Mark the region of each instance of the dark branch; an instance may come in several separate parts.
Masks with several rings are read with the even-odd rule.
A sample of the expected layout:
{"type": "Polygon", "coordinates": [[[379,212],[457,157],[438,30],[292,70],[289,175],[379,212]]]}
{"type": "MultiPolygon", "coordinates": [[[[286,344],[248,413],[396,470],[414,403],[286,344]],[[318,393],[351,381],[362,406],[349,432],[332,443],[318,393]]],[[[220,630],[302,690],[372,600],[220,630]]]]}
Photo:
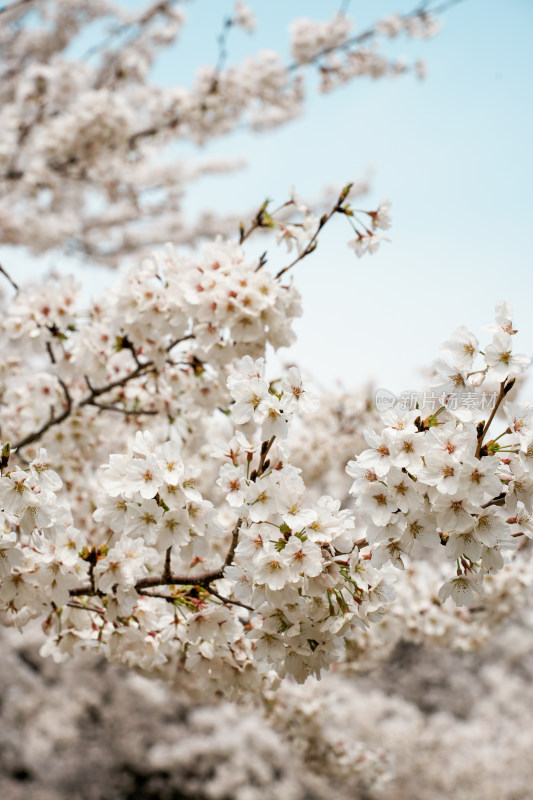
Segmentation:
{"type": "MultiPolygon", "coordinates": [[[[170,564],[169,551],[167,550],[165,557],[165,565],[163,574],[159,576],[152,576],[141,579],[136,583],[134,588],[141,593],[145,589],[168,585],[200,586],[207,589],[209,584],[223,577],[225,568],[232,564],[236,547],[239,540],[239,533],[244,519],[239,518],[232,532],[232,539],[222,567],[196,575],[173,575],[170,571],[170,564]]],[[[76,596],[93,595],[104,596],[102,592],[90,586],[86,586],[70,590],[70,596],[76,596]]]]}
{"type": "Polygon", "coordinates": [[[71,397],[68,388],[62,379],[58,377],[58,381],[63,389],[66,403],[66,407],[62,413],[56,416],[52,406],[50,417],[49,419],[41,428],[25,437],[14,445],[12,449],[17,451],[21,448],[36,441],[50,428],[63,422],[71,413],[73,405],[71,397]]]}
{"type": "MultiPolygon", "coordinates": [[[[87,406],[95,406],[104,410],[120,412],[126,415],[148,414],[153,415],[160,413],[155,410],[132,410],[122,409],[110,404],[101,404],[94,402],[96,398],[116,388],[122,387],[134,379],[155,371],[154,362],[150,360],[140,365],[130,373],[101,387],[93,387],[86,375],[85,380],[90,393],[76,404],[74,404],[67,387],[60,377],[58,380],[64,392],[67,406],[63,412],[57,417],[52,409],[49,420],[37,430],[28,435],[12,446],[13,452],[36,441],[50,428],[63,422],[75,410],[87,406]]],[[[178,344],[183,341],[194,338],[194,334],[189,334],[181,338],[173,341],[166,347],[167,354],[178,344]]]]}
{"type": "MultiPolygon", "coordinates": [[[[17,293],[19,292],[19,288],[15,281],[13,280],[5,269],[1,264],[0,267],[0,271],[7,279],[11,285],[17,293]]],[[[0,12],[1,14],[1,10],[0,8],[0,12]]]]}

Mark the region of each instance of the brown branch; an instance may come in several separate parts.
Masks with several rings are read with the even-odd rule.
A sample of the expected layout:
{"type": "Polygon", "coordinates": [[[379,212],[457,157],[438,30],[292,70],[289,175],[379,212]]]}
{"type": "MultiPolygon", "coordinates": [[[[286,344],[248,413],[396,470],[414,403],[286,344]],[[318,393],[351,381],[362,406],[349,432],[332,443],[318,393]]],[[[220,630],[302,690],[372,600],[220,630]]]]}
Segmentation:
{"type": "Polygon", "coordinates": [[[168,129],[172,130],[176,128],[180,125],[181,121],[180,117],[175,117],[170,120],[158,126],[154,126],[137,132],[131,135],[128,140],[128,144],[131,150],[134,148],[138,140],[154,136],[164,130],[168,129]]]}
{"type": "Polygon", "coordinates": [[[250,611],[256,611],[253,607],[239,601],[222,596],[210,587],[206,586],[205,588],[207,592],[221,600],[224,604],[235,605],[242,607],[250,611]]]}
{"type": "Polygon", "coordinates": [[[178,597],[176,596],[153,592],[153,593],[146,592],[142,592],[142,596],[155,599],[162,599],[173,604],[178,597]]]}
{"type": "Polygon", "coordinates": [[[105,614],[105,610],[92,606],[85,605],[81,603],[74,601],[70,601],[66,603],[67,607],[68,607],[80,610],[84,610],[92,612],[97,613],[102,616],[106,615],[105,614]]]}
{"type": "Polygon", "coordinates": [[[501,403],[506,395],[512,388],[516,380],[512,379],[506,383],[506,380],[502,381],[500,385],[500,391],[494,407],[487,421],[482,428],[480,427],[478,435],[478,442],[475,455],[479,460],[484,453],[482,453],[483,447],[483,442],[493,420],[496,415],[501,403]]]}
{"type": "Polygon", "coordinates": [[[12,449],[17,451],[21,448],[36,441],[50,428],[63,422],[71,413],[73,406],[72,400],[68,388],[62,379],[58,377],[58,381],[63,389],[66,403],[66,408],[59,416],[55,416],[54,408],[52,407],[49,420],[36,431],[28,435],[18,442],[13,445],[12,449]]]}
{"type": "MultiPolygon", "coordinates": [[[[309,60],[304,62],[293,62],[287,68],[289,72],[293,72],[301,67],[314,64],[323,57],[328,55],[333,52],[347,50],[364,42],[378,35],[377,25],[375,25],[355,36],[347,39],[343,44],[325,47],[309,60]]],[[[430,14],[440,14],[465,0],[447,0],[433,8],[427,8],[429,3],[419,3],[412,11],[400,17],[405,21],[419,17],[421,18],[426,17],[430,14]]]]}
{"type": "Polygon", "coordinates": [[[121,408],[115,405],[99,403],[94,400],[86,404],[95,407],[101,410],[113,411],[121,414],[125,416],[150,415],[156,415],[160,412],[155,409],[137,409],[139,410],[121,408]]]}
{"type": "Polygon", "coordinates": [[[167,548],[165,557],[165,561],[163,574],[165,578],[171,577],[171,560],[172,546],[167,548]]]}
{"type": "Polygon", "coordinates": [[[56,364],[56,359],[54,354],[53,351],[52,346],[50,341],[46,341],[46,348],[50,358],[52,364],[56,364]]]}
{"type": "MultiPolygon", "coordinates": [[[[0,263],[0,271],[7,279],[17,294],[19,292],[19,288],[15,281],[14,281],[2,265],[0,263]]],[[[0,8],[0,12],[1,14],[1,10],[0,8]]]]}
{"type": "Polygon", "coordinates": [[[151,371],[153,365],[153,361],[149,361],[134,370],[134,371],[99,388],[92,387],[89,395],[79,402],[78,406],[82,407],[86,405],[92,405],[95,398],[100,396],[103,394],[116,388],[125,386],[129,381],[141,376],[151,371]]]}
{"type": "Polygon", "coordinates": [[[284,274],[316,249],[317,245],[317,238],[321,230],[334,215],[336,213],[347,213],[343,210],[342,205],[346,199],[353,184],[348,184],[341,192],[334,206],[329,212],[322,215],[319,222],[317,229],[302,252],[288,265],[280,270],[274,278],[279,279],[284,274]]]}
{"type": "Polygon", "coordinates": [[[504,506],[506,494],[502,492],[497,496],[493,498],[489,501],[481,505],[481,508],[484,509],[490,507],[491,505],[500,506],[504,506]]]}
{"type": "MultiPolygon", "coordinates": [[[[95,403],[96,398],[116,388],[124,386],[132,380],[155,370],[154,362],[150,360],[140,365],[132,372],[101,387],[97,388],[92,386],[87,376],[84,377],[90,393],[74,405],[67,386],[60,377],[58,380],[64,392],[67,403],[66,408],[57,418],[52,408],[49,420],[37,430],[28,435],[16,443],[12,445],[12,451],[17,450],[38,440],[50,428],[63,422],[74,411],[85,406],[93,406],[100,407],[105,410],[121,411],[124,415],[147,414],[157,414],[156,410],[135,411],[123,410],[111,405],[95,403]]],[[[166,349],[168,354],[178,343],[193,338],[195,334],[189,334],[171,342],[166,349]]]]}
{"type": "MultiPolygon", "coordinates": [[[[198,575],[174,575],[170,573],[169,553],[168,549],[165,556],[165,566],[163,574],[159,576],[151,576],[138,580],[134,586],[135,590],[141,593],[143,589],[169,585],[180,585],[208,587],[210,583],[220,579],[224,576],[224,569],[233,562],[235,550],[239,540],[239,533],[244,519],[239,518],[232,532],[232,538],[229,549],[222,566],[218,569],[205,572],[198,575]]],[[[90,585],[70,590],[69,594],[73,596],[92,595],[105,596],[100,590],[94,590],[90,585]]]]}
{"type": "Polygon", "coordinates": [[[266,212],[270,201],[266,200],[257,212],[248,229],[245,228],[242,222],[240,223],[239,238],[239,244],[242,244],[257,228],[269,228],[273,227],[273,220],[276,214],[277,214],[285,208],[291,205],[295,205],[293,200],[287,201],[271,212],[266,212]]]}

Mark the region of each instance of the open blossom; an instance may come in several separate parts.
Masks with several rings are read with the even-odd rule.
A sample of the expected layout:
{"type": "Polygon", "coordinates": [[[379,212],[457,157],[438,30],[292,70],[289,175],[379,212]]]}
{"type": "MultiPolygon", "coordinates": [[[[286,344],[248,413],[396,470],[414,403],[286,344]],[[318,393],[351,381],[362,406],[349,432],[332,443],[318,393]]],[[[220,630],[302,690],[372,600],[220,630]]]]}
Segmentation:
{"type": "Polygon", "coordinates": [[[283,393],[283,406],[286,411],[294,411],[297,409],[304,413],[310,413],[317,410],[319,403],[318,397],[308,390],[302,378],[299,371],[296,367],[291,367],[281,381],[281,389],[283,393]]]}
{"type": "Polygon", "coordinates": [[[145,499],[153,498],[164,480],[162,469],[155,456],[142,459],[133,459],[129,462],[124,475],[124,490],[133,493],[137,492],[145,499]]]}
{"type": "Polygon", "coordinates": [[[241,362],[242,370],[230,376],[228,380],[228,387],[235,402],[232,408],[232,415],[236,424],[240,425],[252,419],[257,411],[264,416],[264,402],[268,395],[268,384],[262,375],[264,367],[262,358],[256,365],[248,356],[241,362]]]}
{"type": "Polygon", "coordinates": [[[375,487],[370,487],[365,493],[358,496],[356,501],[356,505],[360,510],[368,515],[376,526],[382,527],[388,524],[398,508],[397,500],[387,487],[380,483],[375,487]]]}
{"type": "Polygon", "coordinates": [[[388,229],[391,227],[390,206],[390,201],[383,199],[380,203],[377,210],[374,212],[369,212],[371,219],[373,229],[388,229]]]}
{"type": "Polygon", "coordinates": [[[279,439],[285,439],[288,433],[288,424],[289,420],[288,416],[284,411],[284,405],[283,398],[281,399],[275,395],[270,394],[265,399],[261,407],[260,413],[256,415],[257,421],[262,420],[261,435],[263,440],[268,440],[272,437],[276,437],[279,439]]]}
{"type": "Polygon", "coordinates": [[[438,598],[441,603],[451,596],[457,606],[467,606],[471,604],[476,594],[479,596],[481,593],[481,589],[477,583],[472,579],[465,576],[458,576],[443,584],[439,592],[438,598]]]}
{"type": "MultiPolygon", "coordinates": [[[[438,24],[424,6],[353,34],[346,8],[326,21],[299,20],[291,27],[292,64],[272,50],[234,59],[233,40],[254,27],[254,14],[239,0],[224,18],[215,62],[199,70],[190,86],[155,86],[150,78],[162,46],[173,43],[185,20],[180,4],[155,2],[141,11],[100,2],[56,0],[48,3],[13,2],[2,13],[4,125],[0,129],[0,229],[4,243],[44,254],[72,246],[88,260],[120,268],[118,279],[100,299],[86,301],[74,281],[60,277],[31,286],[3,283],[0,314],[2,431],[0,475],[0,619],[19,628],[38,619],[48,639],[41,651],[61,661],[83,649],[170,683],[193,704],[214,695],[218,712],[225,713],[223,697],[256,697],[271,718],[282,718],[279,747],[250,727],[261,757],[206,766],[205,795],[245,797],[238,772],[251,774],[251,793],[276,793],[284,750],[306,769],[324,771],[305,790],[371,794],[385,759],[365,749],[337,723],[351,717],[348,706],[313,687],[326,669],[346,657],[361,666],[386,657],[400,640],[467,645],[528,602],[528,539],[533,537],[533,436],[529,405],[509,405],[509,383],[487,408],[478,389],[524,371],[528,358],[511,354],[512,312],[504,303],[497,306],[494,342],[485,348],[466,326],[451,333],[434,380],[441,388],[424,407],[378,414],[365,393],[324,391],[321,405],[297,367],[270,372],[265,355],[294,342],[293,323],[302,311],[297,286],[301,260],[321,246],[319,235],[330,218],[351,224],[356,256],[376,252],[392,222],[388,199],[370,212],[351,208],[364,185],[347,184],[329,208],[305,203],[294,194],[276,211],[268,201],[241,221],[224,204],[192,219],[182,201],[190,181],[238,168],[236,160],[179,161],[172,144],[186,139],[198,146],[239,129],[278,127],[300,115],[306,101],[305,71],[317,70],[319,91],[329,91],[361,75],[374,79],[406,73],[407,63],[384,56],[382,35],[430,36],[438,24]],[[109,23],[112,32],[73,69],[76,42],[109,23]],[[270,244],[276,240],[294,252],[274,269],[270,244]],[[252,234],[268,238],[269,255],[247,250],[252,234]],[[454,408],[452,395],[460,390],[468,407],[454,408]],[[447,596],[472,611],[443,607],[447,596]],[[177,243],[148,252],[170,238],[177,243]]],[[[197,742],[189,740],[171,756],[189,764],[197,742]]],[[[237,742],[224,732],[213,752],[237,742]]],[[[297,796],[289,779],[278,794],[297,796]]]]}
{"type": "Polygon", "coordinates": [[[10,473],[8,477],[0,478],[0,502],[3,509],[9,513],[17,514],[23,512],[25,508],[31,505],[38,505],[39,501],[30,487],[29,475],[25,471],[18,470],[10,473]]]}
{"type": "Polygon", "coordinates": [[[108,551],[105,557],[98,561],[94,571],[96,582],[101,591],[108,592],[116,585],[123,588],[133,586],[136,580],[147,572],[147,567],[156,565],[159,560],[159,554],[153,549],[145,546],[143,540],[139,538],[132,540],[123,536],[118,543],[108,551]]]}
{"type": "Polygon", "coordinates": [[[486,346],[485,353],[485,359],[489,369],[489,376],[498,381],[503,381],[510,377],[523,373],[530,364],[531,358],[524,354],[513,354],[512,349],[513,345],[511,335],[504,332],[499,332],[494,334],[493,343],[486,346]]]}
{"type": "Polygon", "coordinates": [[[443,349],[451,358],[459,370],[466,372],[471,371],[476,357],[479,352],[479,342],[476,336],[468,330],[465,326],[461,326],[452,333],[450,340],[443,345],[443,349]]]}
{"type": "Polygon", "coordinates": [[[225,464],[220,467],[220,476],[217,480],[217,483],[226,494],[227,501],[232,507],[239,508],[245,503],[247,483],[240,467],[235,467],[231,465],[225,464]]]}
{"type": "Polygon", "coordinates": [[[460,484],[461,472],[461,466],[449,453],[432,450],[424,457],[425,467],[419,471],[418,475],[420,479],[430,486],[435,486],[439,492],[446,494],[454,495],[458,490],[460,484]]]}
{"type": "Polygon", "coordinates": [[[503,332],[512,335],[516,334],[517,330],[513,328],[513,310],[509,304],[505,301],[501,301],[496,304],[495,311],[495,322],[491,324],[484,326],[484,329],[493,333],[503,332]]]}
{"type": "Polygon", "coordinates": [[[392,452],[394,451],[395,437],[394,433],[386,428],[380,436],[370,429],[364,431],[365,438],[370,447],[358,456],[357,463],[360,467],[372,469],[380,477],[386,475],[393,464],[392,452]]]}
{"type": "Polygon", "coordinates": [[[302,541],[299,537],[291,536],[288,541],[282,552],[285,561],[288,565],[291,576],[290,580],[297,581],[301,575],[306,575],[310,577],[317,577],[322,571],[322,558],[320,549],[317,545],[310,541],[302,541]]]}
{"type": "Polygon", "coordinates": [[[359,233],[357,237],[348,242],[349,247],[353,248],[357,257],[360,258],[365,254],[372,254],[376,252],[383,241],[390,241],[387,238],[375,233],[369,232],[364,234],[359,233]]]}
{"type": "Polygon", "coordinates": [[[514,404],[507,403],[504,407],[504,411],[508,421],[511,431],[518,438],[522,450],[527,452],[528,448],[533,442],[533,411],[529,406],[513,403],[514,404]]]}
{"type": "Polygon", "coordinates": [[[255,581],[259,584],[265,584],[271,589],[278,590],[284,588],[286,584],[290,579],[289,563],[282,553],[276,551],[273,546],[267,545],[258,558],[255,573],[255,581]]]}
{"type": "Polygon", "coordinates": [[[254,14],[248,5],[240,0],[235,3],[235,14],[233,18],[235,24],[241,27],[249,33],[253,33],[256,24],[254,14]]]}

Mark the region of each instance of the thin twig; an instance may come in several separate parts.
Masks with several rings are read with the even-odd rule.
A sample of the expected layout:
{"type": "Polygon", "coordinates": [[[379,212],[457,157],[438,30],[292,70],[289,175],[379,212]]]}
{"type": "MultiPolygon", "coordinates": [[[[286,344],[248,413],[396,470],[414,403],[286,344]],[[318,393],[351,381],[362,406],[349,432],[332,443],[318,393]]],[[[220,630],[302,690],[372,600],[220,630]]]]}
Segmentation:
{"type": "MultiPolygon", "coordinates": [[[[303,64],[299,62],[293,62],[287,67],[288,71],[293,72],[301,67],[315,63],[332,52],[346,50],[364,42],[379,34],[375,24],[361,33],[346,40],[343,44],[330,46],[326,47],[321,50],[311,59],[303,64]]],[[[427,8],[428,3],[423,3],[423,7],[419,4],[410,12],[401,17],[405,21],[418,17],[423,17],[429,14],[439,14],[458,4],[465,0],[448,0],[432,8],[427,8]]]]}
{"type": "Polygon", "coordinates": [[[66,603],[68,607],[92,612],[97,613],[102,616],[106,615],[105,614],[105,610],[96,607],[83,604],[76,601],[70,601],[66,603]]]}
{"type": "Polygon", "coordinates": [[[115,405],[99,403],[94,400],[86,405],[89,405],[95,407],[101,410],[113,411],[121,414],[125,416],[152,415],[156,415],[160,412],[155,409],[129,409],[121,408],[115,405]]]}
{"type": "Polygon", "coordinates": [[[484,439],[497,412],[501,403],[506,395],[514,385],[514,379],[513,379],[506,383],[506,380],[502,381],[500,385],[500,389],[498,397],[496,400],[494,408],[491,413],[488,420],[478,435],[478,442],[476,450],[476,458],[480,459],[481,457],[484,439]]]}
{"type": "Polygon", "coordinates": [[[66,403],[66,407],[60,415],[56,416],[52,406],[49,420],[36,431],[25,437],[14,445],[11,450],[17,450],[37,440],[50,428],[63,422],[71,413],[73,405],[71,397],[68,388],[62,379],[58,377],[58,381],[62,388],[64,393],[66,403]]]}
{"type": "MultiPolygon", "coordinates": [[[[15,281],[14,281],[2,265],[0,263],[0,271],[7,279],[17,294],[19,292],[19,288],[15,281]]],[[[1,10],[0,8],[0,12],[1,14],[1,10]]]]}
{"type": "Polygon", "coordinates": [[[250,611],[256,611],[253,607],[239,601],[233,599],[227,598],[221,595],[209,586],[204,587],[208,593],[216,597],[220,600],[225,604],[236,605],[244,608],[250,611]]]}
{"type": "Polygon", "coordinates": [[[18,0],[10,5],[0,7],[0,15],[17,9],[34,1],[35,0],[18,0]]]}

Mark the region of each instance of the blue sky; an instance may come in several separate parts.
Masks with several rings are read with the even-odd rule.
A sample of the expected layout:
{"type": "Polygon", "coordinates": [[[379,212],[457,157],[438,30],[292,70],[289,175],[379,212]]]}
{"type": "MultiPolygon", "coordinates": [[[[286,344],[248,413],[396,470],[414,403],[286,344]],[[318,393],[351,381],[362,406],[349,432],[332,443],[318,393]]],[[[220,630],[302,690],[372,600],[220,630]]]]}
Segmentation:
{"type": "MultiPolygon", "coordinates": [[[[340,217],[324,235],[315,254],[297,266],[294,276],[304,298],[304,317],[297,323],[298,343],[282,360],[296,360],[324,386],[338,377],[351,388],[370,381],[395,391],[419,389],[424,382],[418,371],[438,356],[438,345],[461,323],[474,328],[491,321],[495,302],[505,298],[514,308],[519,352],[533,352],[533,315],[531,309],[533,262],[531,254],[533,160],[531,156],[533,52],[531,45],[533,5],[529,0],[467,0],[446,12],[443,30],[430,41],[400,39],[392,51],[412,61],[422,56],[429,70],[423,83],[411,76],[376,82],[362,78],[327,96],[311,92],[305,116],[280,130],[256,136],[242,131],[201,148],[185,144],[179,150],[187,160],[216,156],[245,159],[249,167],[238,174],[200,181],[189,194],[191,212],[210,204],[226,211],[258,207],[266,197],[283,200],[293,184],[302,195],[316,198],[325,185],[341,185],[372,170],[372,195],[362,206],[371,207],[386,195],[392,202],[391,244],[384,244],[378,254],[359,260],[345,244],[351,233],[340,217]]],[[[216,38],[232,4],[223,0],[197,0],[184,6],[189,20],[178,47],[164,55],[153,76],[163,83],[191,84],[196,66],[216,60],[216,38]]],[[[229,40],[229,64],[264,46],[287,53],[289,20],[297,17],[328,18],[340,4],[329,0],[249,0],[259,23],[253,36],[233,29],[229,40]]],[[[386,14],[413,8],[403,0],[352,0],[349,11],[359,30],[386,14]]],[[[98,287],[109,279],[85,275],[84,283],[98,287]]]]}

